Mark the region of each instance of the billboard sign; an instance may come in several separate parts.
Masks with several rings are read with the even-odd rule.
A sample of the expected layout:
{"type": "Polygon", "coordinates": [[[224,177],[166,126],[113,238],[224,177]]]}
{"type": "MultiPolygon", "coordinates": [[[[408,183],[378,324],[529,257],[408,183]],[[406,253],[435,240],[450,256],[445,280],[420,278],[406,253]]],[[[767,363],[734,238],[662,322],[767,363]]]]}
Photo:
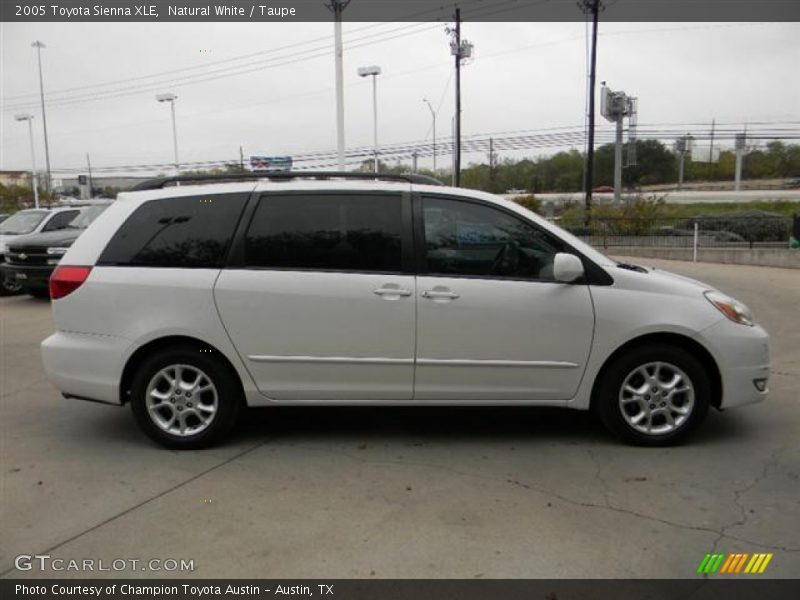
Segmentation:
{"type": "Polygon", "coordinates": [[[291,170],[293,161],[291,156],[250,156],[250,165],[252,170],[257,171],[286,171],[291,170]]]}

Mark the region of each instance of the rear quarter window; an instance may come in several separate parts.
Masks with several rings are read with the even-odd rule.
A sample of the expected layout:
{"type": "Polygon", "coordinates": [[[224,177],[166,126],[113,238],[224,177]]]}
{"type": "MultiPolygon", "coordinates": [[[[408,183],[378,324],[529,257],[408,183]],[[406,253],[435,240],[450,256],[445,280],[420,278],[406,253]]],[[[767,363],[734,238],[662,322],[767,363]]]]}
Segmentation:
{"type": "Polygon", "coordinates": [[[97,265],[190,268],[222,268],[235,229],[249,194],[225,194],[218,195],[158,199],[145,202],[133,212],[114,235],[101,255],[97,265]]]}

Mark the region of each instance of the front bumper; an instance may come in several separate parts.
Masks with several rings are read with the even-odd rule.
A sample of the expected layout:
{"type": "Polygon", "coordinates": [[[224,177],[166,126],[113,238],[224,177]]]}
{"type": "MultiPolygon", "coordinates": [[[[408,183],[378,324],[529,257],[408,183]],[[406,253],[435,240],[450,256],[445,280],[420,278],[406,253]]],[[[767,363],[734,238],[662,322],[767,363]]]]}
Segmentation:
{"type": "Polygon", "coordinates": [[[758,325],[750,327],[735,323],[726,318],[701,332],[700,339],[712,352],[719,368],[722,381],[722,397],[720,409],[730,408],[762,401],[768,396],[769,360],[769,337],[766,331],[758,325]],[[761,383],[762,388],[757,387],[757,383],[761,383]]]}
{"type": "Polygon", "coordinates": [[[0,265],[0,276],[15,281],[22,286],[26,288],[47,288],[49,285],[49,279],[55,267],[51,265],[31,266],[22,266],[5,262],[0,265]]]}

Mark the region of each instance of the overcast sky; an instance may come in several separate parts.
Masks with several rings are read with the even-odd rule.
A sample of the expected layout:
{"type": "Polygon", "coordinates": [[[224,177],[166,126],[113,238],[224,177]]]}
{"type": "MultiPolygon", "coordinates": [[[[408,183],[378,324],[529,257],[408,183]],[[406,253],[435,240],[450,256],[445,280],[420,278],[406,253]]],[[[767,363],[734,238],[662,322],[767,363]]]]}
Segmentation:
{"type": "MultiPolygon", "coordinates": [[[[154,100],[156,91],[175,91],[180,161],[238,159],[238,153],[272,155],[336,149],[332,23],[260,24],[188,24],[0,23],[2,126],[0,169],[30,169],[27,128],[12,117],[19,112],[33,112],[38,166],[45,164],[33,39],[48,44],[42,52],[52,170],[84,166],[87,151],[95,167],[172,162],[172,145],[169,107],[154,100]],[[220,78],[239,64],[269,59],[249,73],[220,78]],[[182,85],[178,78],[205,73],[216,79],[182,85]],[[77,102],[58,104],[58,98],[80,98],[77,102]],[[265,52],[291,44],[296,46],[269,54],[265,52]],[[98,100],[98,92],[116,95],[98,100]],[[98,89],[95,85],[124,80],[98,89]],[[166,71],[175,71],[155,78],[149,76],[166,71]]],[[[800,121],[800,23],[601,23],[598,47],[598,80],[639,97],[639,122],[661,124],[708,122],[800,121]]],[[[461,35],[475,44],[475,59],[462,70],[463,135],[583,125],[585,108],[586,46],[584,22],[568,23],[464,23],[461,35]]],[[[449,135],[453,106],[452,64],[444,23],[345,23],[345,110],[347,147],[372,144],[371,84],[357,76],[356,67],[377,63],[384,71],[378,80],[379,134],[381,144],[423,140],[429,133],[431,121],[423,96],[439,107],[438,135],[449,135]]],[[[481,160],[481,155],[467,155],[465,162],[481,160]]],[[[598,127],[609,130],[612,125],[598,120],[598,127]]]]}

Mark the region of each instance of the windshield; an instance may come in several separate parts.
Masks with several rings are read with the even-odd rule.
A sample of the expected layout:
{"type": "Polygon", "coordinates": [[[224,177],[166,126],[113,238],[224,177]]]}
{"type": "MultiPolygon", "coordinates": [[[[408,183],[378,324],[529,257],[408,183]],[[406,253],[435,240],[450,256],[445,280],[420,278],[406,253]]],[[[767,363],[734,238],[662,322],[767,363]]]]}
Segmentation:
{"type": "Polygon", "coordinates": [[[0,224],[0,234],[7,235],[18,235],[30,233],[39,225],[48,213],[48,211],[34,211],[22,211],[18,212],[7,219],[0,224]]]}
{"type": "Polygon", "coordinates": [[[69,223],[68,228],[71,229],[86,229],[93,221],[100,214],[107,208],[107,205],[99,205],[82,209],[78,216],[69,223]]]}

